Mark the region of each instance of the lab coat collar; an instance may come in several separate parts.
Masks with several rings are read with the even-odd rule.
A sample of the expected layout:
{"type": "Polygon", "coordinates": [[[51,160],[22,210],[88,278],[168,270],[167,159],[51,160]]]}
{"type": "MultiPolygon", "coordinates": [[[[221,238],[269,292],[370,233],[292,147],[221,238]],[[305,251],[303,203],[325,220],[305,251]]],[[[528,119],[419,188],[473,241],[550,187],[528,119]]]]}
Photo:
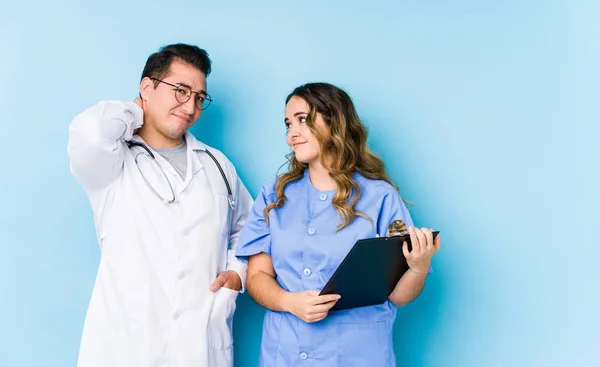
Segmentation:
{"type": "MultiPolygon", "coordinates": [[[[203,167],[203,166],[199,158],[198,159],[198,154],[189,154],[190,150],[194,152],[201,151],[206,151],[207,149],[206,145],[197,140],[188,130],[185,135],[186,142],[188,146],[188,168],[191,162],[192,176],[199,172],[203,167]]],[[[191,178],[192,177],[186,177],[186,187],[191,178]]]]}
{"type": "MultiPolygon", "coordinates": [[[[187,149],[187,167],[186,176],[184,180],[183,186],[180,191],[186,188],[194,175],[203,169],[203,165],[198,157],[198,154],[193,154],[199,151],[206,151],[207,149],[206,145],[197,140],[189,131],[185,133],[184,137],[186,141],[187,149]],[[191,167],[191,176],[189,173],[191,167]]],[[[180,176],[159,154],[154,154],[159,156],[156,159],[163,161],[163,167],[168,165],[168,171],[174,176],[180,176]]],[[[138,142],[143,144],[153,151],[153,150],[139,135],[135,134],[132,138],[132,141],[138,142]]]]}
{"type": "MultiPolygon", "coordinates": [[[[189,131],[185,133],[184,137],[186,141],[187,146],[189,146],[192,150],[201,151],[205,151],[207,150],[207,146],[199,141],[189,132],[189,131]]],[[[138,142],[143,144],[152,149],[138,134],[136,134],[132,137],[132,141],[138,142]]]]}
{"type": "Polygon", "coordinates": [[[197,140],[189,131],[185,133],[185,138],[187,143],[191,148],[192,149],[196,151],[206,151],[207,149],[206,145],[197,140]]]}

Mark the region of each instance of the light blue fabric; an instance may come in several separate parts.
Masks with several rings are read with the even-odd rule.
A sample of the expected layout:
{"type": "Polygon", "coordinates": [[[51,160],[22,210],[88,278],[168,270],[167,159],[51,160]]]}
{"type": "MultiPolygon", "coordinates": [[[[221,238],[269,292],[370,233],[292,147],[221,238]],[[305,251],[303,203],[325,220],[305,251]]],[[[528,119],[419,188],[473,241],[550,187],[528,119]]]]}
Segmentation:
{"type": "MultiPolygon", "coordinates": [[[[357,173],[352,178],[359,184],[361,195],[355,209],[367,215],[373,222],[357,215],[352,223],[337,233],[336,229],[341,219],[331,203],[335,191],[319,191],[311,184],[307,169],[303,178],[287,186],[285,190],[286,202],[283,207],[271,210],[267,227],[263,214],[264,207],[276,200],[275,183],[263,187],[248,217],[238,243],[237,257],[246,260],[252,255],[264,252],[271,256],[278,283],[285,291],[296,292],[308,290],[321,290],[353,245],[358,239],[385,236],[388,224],[395,219],[403,219],[408,227],[413,225],[408,211],[396,190],[386,182],[368,179],[357,173]]],[[[278,366],[367,366],[378,367],[395,366],[392,337],[392,329],[396,314],[396,306],[387,300],[384,304],[347,310],[331,312],[324,320],[316,323],[306,323],[290,313],[266,311],[264,321],[259,365],[267,367],[278,366]]]]}

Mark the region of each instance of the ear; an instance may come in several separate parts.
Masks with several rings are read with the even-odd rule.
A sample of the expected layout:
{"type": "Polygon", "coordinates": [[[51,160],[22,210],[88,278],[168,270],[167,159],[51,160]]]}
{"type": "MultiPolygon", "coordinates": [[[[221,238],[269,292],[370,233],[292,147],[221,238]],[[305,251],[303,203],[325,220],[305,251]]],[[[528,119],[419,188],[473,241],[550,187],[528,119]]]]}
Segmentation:
{"type": "Polygon", "coordinates": [[[154,90],[154,81],[152,80],[148,77],[144,77],[140,83],[139,92],[142,100],[147,100],[151,91],[154,90]]]}

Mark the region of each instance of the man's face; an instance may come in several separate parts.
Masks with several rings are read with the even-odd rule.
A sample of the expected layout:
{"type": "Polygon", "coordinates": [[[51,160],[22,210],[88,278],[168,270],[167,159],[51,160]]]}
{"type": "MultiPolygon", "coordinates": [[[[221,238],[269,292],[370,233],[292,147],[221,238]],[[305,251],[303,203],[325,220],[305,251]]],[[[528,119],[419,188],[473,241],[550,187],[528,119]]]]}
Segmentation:
{"type": "Polygon", "coordinates": [[[154,89],[155,81],[148,78],[144,79],[140,86],[140,92],[144,101],[144,111],[146,131],[154,135],[160,135],[163,140],[180,143],[181,138],[202,114],[202,110],[195,106],[198,95],[192,92],[198,92],[202,96],[206,96],[206,78],[203,72],[188,64],[178,61],[173,61],[168,74],[158,84],[154,89]],[[178,86],[187,86],[192,91],[190,99],[185,102],[186,97],[183,88],[179,89],[166,83],[178,86]]]}

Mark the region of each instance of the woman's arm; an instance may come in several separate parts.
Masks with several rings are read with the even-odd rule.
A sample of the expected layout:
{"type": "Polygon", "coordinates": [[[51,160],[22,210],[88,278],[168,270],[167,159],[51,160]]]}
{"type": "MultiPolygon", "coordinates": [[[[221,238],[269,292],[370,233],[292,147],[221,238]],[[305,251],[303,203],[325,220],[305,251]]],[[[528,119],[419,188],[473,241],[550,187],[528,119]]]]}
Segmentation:
{"type": "Polygon", "coordinates": [[[287,292],[277,283],[275,270],[274,270],[271,256],[266,253],[262,252],[249,258],[247,278],[247,289],[252,298],[260,305],[273,311],[288,312],[293,314],[306,322],[316,322],[324,319],[327,315],[329,310],[337,301],[341,297],[338,295],[327,295],[319,296],[319,291],[313,290],[298,292],[287,292]]]}
{"type": "Polygon", "coordinates": [[[286,291],[281,288],[275,279],[276,275],[272,263],[272,258],[266,253],[262,252],[249,258],[247,277],[247,285],[248,291],[252,298],[260,305],[268,309],[275,311],[288,311],[284,308],[282,299],[285,295],[286,291]]]}
{"type": "Polygon", "coordinates": [[[403,246],[403,252],[409,266],[409,270],[404,274],[397,284],[389,298],[391,302],[398,306],[402,306],[407,304],[416,298],[421,292],[425,284],[425,279],[429,270],[432,256],[440,249],[440,235],[438,234],[434,241],[431,229],[424,228],[420,229],[411,227],[409,229],[412,247],[412,249],[409,253],[406,241],[403,246]]]}
{"type": "Polygon", "coordinates": [[[389,298],[391,302],[397,306],[403,306],[409,303],[420,295],[424,287],[427,274],[427,272],[423,273],[417,273],[410,268],[402,277],[397,284],[389,298]]]}

